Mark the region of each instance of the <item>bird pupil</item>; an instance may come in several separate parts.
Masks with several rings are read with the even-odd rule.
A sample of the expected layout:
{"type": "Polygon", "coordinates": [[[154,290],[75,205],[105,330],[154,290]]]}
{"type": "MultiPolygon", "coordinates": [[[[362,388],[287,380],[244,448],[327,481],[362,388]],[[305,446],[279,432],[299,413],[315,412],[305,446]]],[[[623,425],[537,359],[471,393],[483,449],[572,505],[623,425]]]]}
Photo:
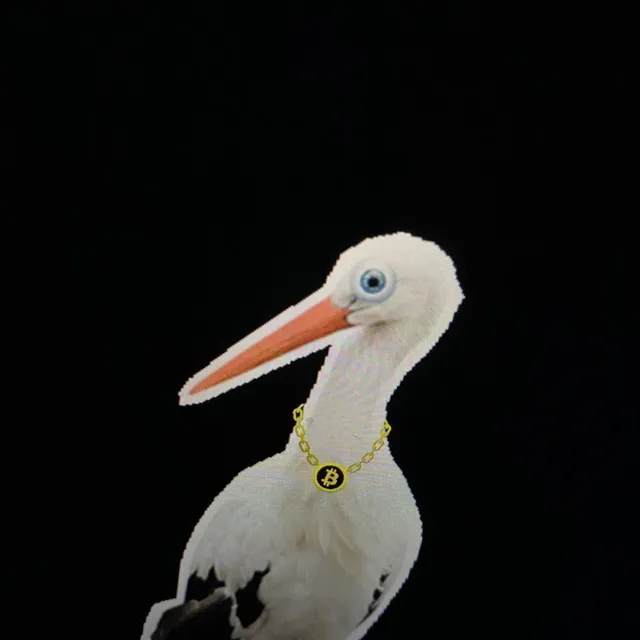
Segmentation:
{"type": "Polygon", "coordinates": [[[369,285],[372,287],[374,287],[378,286],[379,282],[378,278],[374,276],[373,276],[369,278],[369,285]]]}

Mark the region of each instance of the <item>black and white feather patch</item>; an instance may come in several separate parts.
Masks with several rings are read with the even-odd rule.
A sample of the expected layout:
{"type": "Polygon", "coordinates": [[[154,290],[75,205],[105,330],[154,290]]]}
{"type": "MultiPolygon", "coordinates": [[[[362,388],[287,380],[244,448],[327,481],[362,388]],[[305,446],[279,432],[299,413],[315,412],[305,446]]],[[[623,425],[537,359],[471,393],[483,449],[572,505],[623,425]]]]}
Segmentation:
{"type": "Polygon", "coordinates": [[[384,591],[384,587],[383,586],[385,581],[388,577],[389,573],[385,573],[380,576],[379,585],[374,591],[371,603],[369,605],[368,612],[360,623],[361,624],[371,615],[376,608],[381,597],[384,591]]]}
{"type": "Polygon", "coordinates": [[[234,632],[239,630],[234,623],[234,619],[240,622],[243,628],[247,628],[257,620],[264,610],[265,605],[258,597],[258,590],[263,578],[270,571],[268,566],[265,570],[256,572],[247,584],[234,594],[227,590],[224,582],[218,578],[213,567],[205,579],[201,578],[195,573],[189,578],[184,603],[165,611],[152,635],[150,640],[226,640],[231,640],[234,632]]]}
{"type": "Polygon", "coordinates": [[[231,640],[234,629],[230,623],[230,619],[233,602],[231,598],[224,597],[214,600],[217,596],[213,595],[201,601],[192,600],[166,611],[161,618],[156,629],[150,638],[154,640],[201,640],[214,638],[221,640],[231,640]]]}
{"type": "Polygon", "coordinates": [[[217,589],[225,586],[225,584],[217,575],[213,566],[205,579],[201,578],[195,573],[190,576],[185,593],[185,601],[194,600],[202,600],[209,596],[217,589]]]}
{"type": "Polygon", "coordinates": [[[268,567],[263,571],[255,572],[251,579],[244,588],[238,590],[236,594],[236,599],[237,605],[236,614],[241,623],[244,628],[248,627],[258,619],[264,610],[265,606],[263,602],[258,598],[258,590],[265,575],[269,572],[270,568],[268,567]]]}

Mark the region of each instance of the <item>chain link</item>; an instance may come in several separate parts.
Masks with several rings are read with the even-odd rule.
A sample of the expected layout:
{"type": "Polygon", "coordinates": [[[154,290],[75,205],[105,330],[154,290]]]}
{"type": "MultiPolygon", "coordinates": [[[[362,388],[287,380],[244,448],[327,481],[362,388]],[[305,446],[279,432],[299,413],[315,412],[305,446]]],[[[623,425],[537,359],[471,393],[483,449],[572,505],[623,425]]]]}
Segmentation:
{"type": "MultiPolygon", "coordinates": [[[[293,416],[296,423],[294,429],[295,434],[299,439],[298,445],[301,451],[307,454],[306,458],[310,465],[315,467],[319,465],[318,458],[311,453],[309,443],[305,438],[306,432],[305,428],[302,424],[304,413],[304,403],[293,410],[293,416]]],[[[359,461],[352,464],[346,468],[349,474],[355,473],[361,469],[363,464],[367,464],[373,460],[376,452],[383,448],[385,440],[391,432],[391,427],[385,419],[384,425],[379,433],[381,437],[374,441],[371,450],[365,453],[359,461]]]]}
{"type": "MultiPolygon", "coordinates": [[[[308,442],[304,437],[306,433],[304,426],[299,422],[297,422],[294,428],[295,432],[299,439],[298,445],[301,451],[307,454],[306,458],[311,466],[318,466],[319,462],[316,456],[310,452],[310,446],[308,442]]],[[[303,416],[302,408],[303,404],[299,408],[294,411],[294,419],[301,421],[303,416]]]]}

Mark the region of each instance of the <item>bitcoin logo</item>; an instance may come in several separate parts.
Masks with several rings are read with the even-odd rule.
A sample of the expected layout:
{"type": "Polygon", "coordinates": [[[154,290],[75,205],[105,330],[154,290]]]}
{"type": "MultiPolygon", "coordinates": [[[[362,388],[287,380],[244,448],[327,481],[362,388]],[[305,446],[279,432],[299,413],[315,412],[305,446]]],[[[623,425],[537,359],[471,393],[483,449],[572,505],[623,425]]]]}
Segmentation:
{"type": "Polygon", "coordinates": [[[338,473],[335,468],[325,468],[325,475],[321,482],[325,487],[330,487],[336,485],[340,477],[338,473]]]}
{"type": "Polygon", "coordinates": [[[347,479],[347,473],[343,467],[336,463],[326,463],[318,466],[315,471],[314,476],[314,482],[318,488],[326,492],[334,492],[340,490],[346,485],[347,479]]]}

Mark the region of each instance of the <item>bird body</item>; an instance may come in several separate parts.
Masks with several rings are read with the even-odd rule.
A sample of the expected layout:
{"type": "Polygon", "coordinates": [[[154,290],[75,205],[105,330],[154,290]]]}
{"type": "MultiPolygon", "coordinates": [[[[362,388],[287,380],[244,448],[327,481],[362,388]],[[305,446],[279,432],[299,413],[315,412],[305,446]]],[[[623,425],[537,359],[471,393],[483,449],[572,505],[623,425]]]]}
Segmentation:
{"type": "MultiPolygon", "coordinates": [[[[189,381],[181,393],[182,404],[204,401],[327,345],[331,348],[296,424],[304,426],[304,447],[297,426],[283,451],[243,471],[218,495],[195,528],[181,561],[177,598],[154,605],[145,623],[142,640],[249,638],[253,640],[356,640],[363,637],[404,583],[419,554],[422,529],[420,515],[408,484],[380,433],[385,422],[387,402],[404,376],[431,348],[446,329],[463,297],[451,261],[437,246],[405,233],[366,240],[343,254],[324,287],[243,340],[189,381]],[[325,463],[344,469],[344,484],[338,492],[323,488],[314,475],[325,463]],[[353,294],[359,282],[368,285],[360,296],[353,294]]],[[[424,428],[430,419],[425,405],[424,423],[413,428],[424,428]]]]}
{"type": "MultiPolygon", "coordinates": [[[[291,638],[319,639],[346,638],[365,619],[383,574],[395,581],[414,564],[420,544],[421,526],[418,512],[404,477],[399,473],[387,480],[387,490],[375,500],[368,499],[366,490],[355,489],[348,503],[337,502],[331,494],[320,494],[312,484],[310,490],[300,491],[304,477],[296,483],[296,475],[309,477],[308,467],[296,470],[286,454],[279,454],[242,472],[219,496],[196,528],[183,557],[183,570],[180,576],[184,594],[191,574],[206,580],[214,561],[216,575],[224,582],[230,596],[249,582],[256,572],[268,570],[260,585],[260,600],[270,606],[238,636],[260,639],[291,638]]],[[[237,629],[245,629],[238,618],[233,621],[237,629]]]]}

